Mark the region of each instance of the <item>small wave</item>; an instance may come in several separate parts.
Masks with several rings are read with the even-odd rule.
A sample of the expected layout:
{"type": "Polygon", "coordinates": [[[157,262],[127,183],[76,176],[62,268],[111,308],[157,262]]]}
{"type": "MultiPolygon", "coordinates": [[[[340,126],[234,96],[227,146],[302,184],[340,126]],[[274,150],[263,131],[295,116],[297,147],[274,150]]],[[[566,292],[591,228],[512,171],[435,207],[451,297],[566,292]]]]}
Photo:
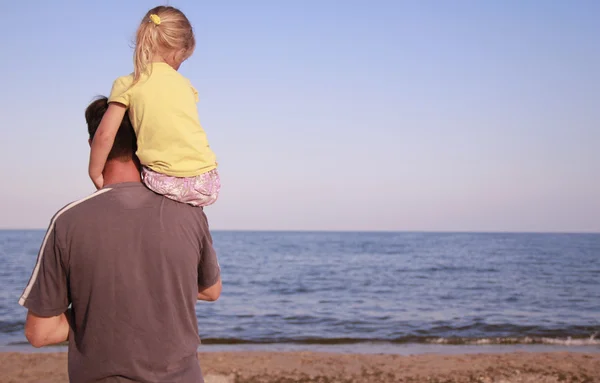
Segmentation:
{"type": "Polygon", "coordinates": [[[30,343],[25,341],[14,341],[16,342],[11,342],[7,343],[7,346],[19,346],[30,345],[30,343]]]}
{"type": "Polygon", "coordinates": [[[23,331],[25,323],[24,321],[0,321],[0,334],[4,333],[8,333],[19,332],[23,331]]]}
{"type": "Polygon", "coordinates": [[[600,345],[600,339],[596,338],[598,334],[596,333],[588,337],[569,337],[561,338],[539,337],[499,337],[477,338],[450,337],[446,338],[441,337],[437,338],[429,337],[408,336],[394,339],[368,338],[268,338],[253,339],[233,338],[203,338],[201,343],[209,345],[260,344],[290,344],[313,345],[342,345],[368,343],[411,344],[467,345],[533,345],[537,344],[544,345],[573,346],[593,346],[600,345]]]}
{"type": "Polygon", "coordinates": [[[521,337],[477,338],[431,338],[426,340],[425,343],[434,344],[463,345],[482,345],[533,344],[555,345],[566,346],[587,346],[600,345],[600,339],[596,339],[596,334],[594,334],[588,338],[576,338],[572,337],[560,338],[538,337],[521,337]]]}
{"type": "Polygon", "coordinates": [[[441,266],[436,266],[421,268],[416,268],[412,269],[408,268],[400,268],[395,270],[395,272],[400,273],[420,273],[443,272],[462,272],[485,273],[496,273],[501,271],[497,268],[483,268],[460,266],[461,267],[456,266],[440,265],[441,266]]]}

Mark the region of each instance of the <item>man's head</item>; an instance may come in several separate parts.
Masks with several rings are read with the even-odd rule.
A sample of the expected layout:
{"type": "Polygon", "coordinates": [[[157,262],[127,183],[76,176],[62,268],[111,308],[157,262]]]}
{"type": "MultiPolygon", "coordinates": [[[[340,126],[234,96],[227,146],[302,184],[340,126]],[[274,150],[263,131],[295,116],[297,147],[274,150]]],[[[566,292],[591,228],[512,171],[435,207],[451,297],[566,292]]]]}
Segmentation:
{"type": "MultiPolygon", "coordinates": [[[[137,163],[135,155],[137,149],[136,136],[127,114],[121,123],[117,133],[111,150],[106,161],[115,160],[123,162],[132,160],[137,163]]],[[[87,108],[85,112],[85,117],[88,128],[89,138],[91,143],[103,117],[108,108],[108,99],[102,96],[93,101],[87,108]]]]}

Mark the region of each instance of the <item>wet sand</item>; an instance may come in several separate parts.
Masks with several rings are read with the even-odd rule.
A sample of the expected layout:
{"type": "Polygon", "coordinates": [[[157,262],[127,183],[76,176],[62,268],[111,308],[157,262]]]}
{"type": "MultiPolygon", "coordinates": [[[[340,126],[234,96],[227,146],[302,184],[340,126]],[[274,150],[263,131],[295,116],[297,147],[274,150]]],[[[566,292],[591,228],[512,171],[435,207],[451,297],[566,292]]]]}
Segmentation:
{"type": "MultiPolygon", "coordinates": [[[[337,382],[345,383],[356,382],[411,382],[444,383],[458,382],[497,383],[540,383],[573,382],[584,383],[600,382],[600,354],[589,354],[569,352],[541,353],[518,352],[499,354],[439,355],[416,355],[412,356],[343,354],[308,352],[201,352],[199,358],[207,383],[256,383],[279,382],[283,383],[318,382],[324,383],[337,382]]],[[[48,382],[67,382],[66,353],[7,353],[0,353],[0,382],[48,382]]]]}

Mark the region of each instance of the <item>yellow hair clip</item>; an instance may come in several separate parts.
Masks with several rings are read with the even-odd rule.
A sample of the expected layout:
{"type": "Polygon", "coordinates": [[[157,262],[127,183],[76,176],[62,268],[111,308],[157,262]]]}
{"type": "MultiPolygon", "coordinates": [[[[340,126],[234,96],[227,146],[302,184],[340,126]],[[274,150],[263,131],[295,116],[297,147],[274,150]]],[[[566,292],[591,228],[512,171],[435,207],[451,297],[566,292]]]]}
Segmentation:
{"type": "Polygon", "coordinates": [[[151,14],[149,17],[151,22],[152,22],[157,26],[161,24],[161,20],[159,16],[155,14],[151,14]]]}

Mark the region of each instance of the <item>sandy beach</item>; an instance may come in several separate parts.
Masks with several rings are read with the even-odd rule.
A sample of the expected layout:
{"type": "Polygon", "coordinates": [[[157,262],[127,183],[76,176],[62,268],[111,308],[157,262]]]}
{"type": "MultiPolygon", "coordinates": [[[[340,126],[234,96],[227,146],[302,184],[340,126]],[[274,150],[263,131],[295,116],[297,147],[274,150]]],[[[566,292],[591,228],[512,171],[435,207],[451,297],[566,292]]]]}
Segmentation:
{"type": "MultiPolygon", "coordinates": [[[[202,352],[199,357],[207,383],[256,383],[279,382],[285,383],[308,382],[339,382],[343,383],[358,382],[412,382],[447,383],[456,382],[509,383],[600,382],[600,354],[591,354],[560,352],[554,353],[537,353],[519,352],[502,354],[450,355],[417,355],[413,356],[342,354],[304,352],[202,352]]],[[[11,353],[0,353],[0,382],[44,382],[51,383],[67,381],[66,353],[11,353]]]]}

